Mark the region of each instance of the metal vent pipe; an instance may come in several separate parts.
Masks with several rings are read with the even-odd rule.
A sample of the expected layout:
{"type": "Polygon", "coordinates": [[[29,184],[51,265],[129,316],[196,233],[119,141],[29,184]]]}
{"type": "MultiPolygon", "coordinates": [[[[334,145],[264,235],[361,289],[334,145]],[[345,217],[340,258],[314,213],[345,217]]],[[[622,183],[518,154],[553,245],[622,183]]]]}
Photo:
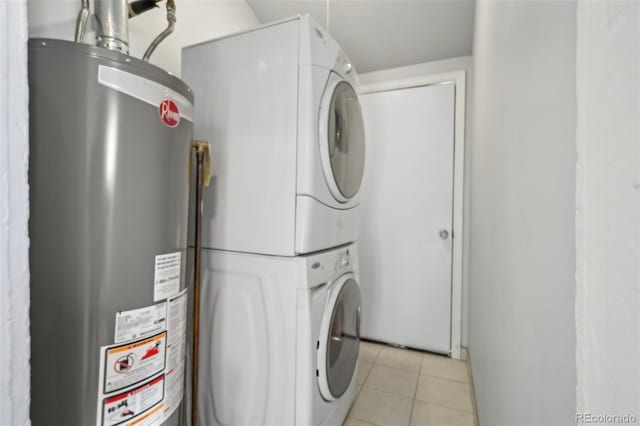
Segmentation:
{"type": "Polygon", "coordinates": [[[95,14],[97,22],[97,45],[107,49],[119,51],[126,54],[129,54],[129,37],[128,30],[129,6],[127,0],[95,0],[95,14]]]}

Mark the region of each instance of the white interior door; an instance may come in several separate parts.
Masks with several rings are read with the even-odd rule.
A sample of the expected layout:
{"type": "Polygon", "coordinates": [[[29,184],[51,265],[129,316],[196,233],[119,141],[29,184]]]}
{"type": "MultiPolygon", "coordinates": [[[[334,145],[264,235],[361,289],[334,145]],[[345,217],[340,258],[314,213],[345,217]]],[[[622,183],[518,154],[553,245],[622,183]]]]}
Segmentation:
{"type": "Polygon", "coordinates": [[[451,297],[455,92],[455,84],[441,84],[360,95],[364,119],[367,144],[365,174],[361,206],[360,257],[362,300],[362,337],[449,354],[451,346],[451,297]]]}

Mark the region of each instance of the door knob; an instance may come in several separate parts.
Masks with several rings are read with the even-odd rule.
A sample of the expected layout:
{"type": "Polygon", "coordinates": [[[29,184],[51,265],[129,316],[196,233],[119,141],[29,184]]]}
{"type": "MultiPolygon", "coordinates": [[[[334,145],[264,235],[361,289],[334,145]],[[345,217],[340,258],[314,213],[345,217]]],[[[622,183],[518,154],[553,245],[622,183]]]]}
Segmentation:
{"type": "Polygon", "coordinates": [[[444,230],[440,230],[439,233],[440,238],[444,240],[448,239],[449,235],[449,232],[447,230],[443,229],[444,230]]]}

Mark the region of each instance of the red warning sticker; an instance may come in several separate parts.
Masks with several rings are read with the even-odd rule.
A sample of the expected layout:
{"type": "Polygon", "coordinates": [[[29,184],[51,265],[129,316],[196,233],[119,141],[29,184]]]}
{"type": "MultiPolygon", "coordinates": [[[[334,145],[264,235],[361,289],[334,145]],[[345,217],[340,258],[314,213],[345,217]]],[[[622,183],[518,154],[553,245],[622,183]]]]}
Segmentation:
{"type": "Polygon", "coordinates": [[[122,424],[133,425],[153,424],[158,419],[162,417],[162,410],[163,406],[162,401],[164,397],[164,386],[165,376],[161,375],[130,390],[103,399],[102,416],[103,414],[102,425],[107,426],[113,426],[122,424]]]}
{"type": "Polygon", "coordinates": [[[148,338],[122,345],[105,348],[104,376],[103,385],[103,393],[107,394],[127,387],[146,380],[165,369],[167,334],[166,331],[148,338]]]}

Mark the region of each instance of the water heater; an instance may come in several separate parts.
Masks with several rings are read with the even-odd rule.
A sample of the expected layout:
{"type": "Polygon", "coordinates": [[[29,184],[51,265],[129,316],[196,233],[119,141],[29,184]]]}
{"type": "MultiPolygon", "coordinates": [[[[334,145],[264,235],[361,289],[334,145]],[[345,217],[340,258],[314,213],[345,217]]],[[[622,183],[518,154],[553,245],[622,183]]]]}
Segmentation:
{"type": "Polygon", "coordinates": [[[179,425],[183,410],[188,315],[186,271],[189,186],[192,127],[193,94],[183,82],[158,67],[115,50],[60,40],[32,39],[29,46],[30,116],[31,147],[30,160],[31,215],[30,222],[32,377],[32,419],[34,425],[179,425]]]}

